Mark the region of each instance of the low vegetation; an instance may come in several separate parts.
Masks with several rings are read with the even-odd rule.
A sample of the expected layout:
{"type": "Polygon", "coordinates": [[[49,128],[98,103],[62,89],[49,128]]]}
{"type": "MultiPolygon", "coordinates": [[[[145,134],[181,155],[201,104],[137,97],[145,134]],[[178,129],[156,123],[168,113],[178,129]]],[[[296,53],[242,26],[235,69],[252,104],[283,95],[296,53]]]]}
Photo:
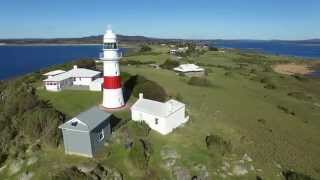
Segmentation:
{"type": "Polygon", "coordinates": [[[146,140],[140,139],[133,141],[133,146],[130,151],[129,156],[129,157],[135,166],[141,169],[146,169],[148,166],[148,162],[149,162],[152,151],[151,144],[146,140]]]}
{"type": "Polygon", "coordinates": [[[149,99],[150,99],[162,102],[166,101],[168,98],[168,96],[164,88],[157,83],[153,81],[147,79],[142,76],[135,76],[137,77],[132,77],[136,79],[136,83],[132,92],[134,96],[138,98],[139,97],[139,93],[143,93],[144,98],[149,99]]]}
{"type": "Polygon", "coordinates": [[[188,84],[190,85],[197,86],[209,87],[211,84],[209,80],[205,77],[192,77],[188,80],[188,84]]]}
{"type": "Polygon", "coordinates": [[[0,135],[0,153],[1,157],[5,157],[8,155],[12,157],[23,156],[26,151],[33,143],[38,142],[47,146],[57,147],[61,140],[61,133],[57,130],[59,125],[65,120],[64,114],[53,108],[49,103],[38,98],[35,88],[29,82],[25,80],[27,78],[20,78],[22,79],[13,80],[2,85],[0,95],[1,93],[0,112],[0,124],[1,128],[0,135]]]}
{"type": "Polygon", "coordinates": [[[179,61],[168,59],[164,62],[164,63],[159,66],[164,69],[173,70],[173,68],[178,67],[180,65],[179,61]]]}
{"type": "Polygon", "coordinates": [[[207,148],[211,151],[213,151],[221,154],[224,155],[231,152],[232,148],[231,142],[229,141],[224,140],[221,136],[215,135],[208,135],[207,137],[206,135],[205,141],[207,148]]]}
{"type": "Polygon", "coordinates": [[[140,48],[139,52],[142,53],[148,52],[152,51],[152,48],[150,46],[146,45],[142,45],[140,48]]]}

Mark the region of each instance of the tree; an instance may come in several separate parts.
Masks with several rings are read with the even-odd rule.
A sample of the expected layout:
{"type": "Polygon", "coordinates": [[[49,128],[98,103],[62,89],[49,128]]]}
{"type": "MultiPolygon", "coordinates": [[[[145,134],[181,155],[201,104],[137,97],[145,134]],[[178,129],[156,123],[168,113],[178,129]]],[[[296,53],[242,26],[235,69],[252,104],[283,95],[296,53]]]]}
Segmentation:
{"type": "Polygon", "coordinates": [[[180,63],[178,61],[167,59],[164,63],[159,66],[162,68],[172,70],[174,68],[180,65],[180,63]]]}
{"type": "Polygon", "coordinates": [[[148,52],[152,51],[152,48],[147,45],[142,45],[139,52],[148,52]]]}

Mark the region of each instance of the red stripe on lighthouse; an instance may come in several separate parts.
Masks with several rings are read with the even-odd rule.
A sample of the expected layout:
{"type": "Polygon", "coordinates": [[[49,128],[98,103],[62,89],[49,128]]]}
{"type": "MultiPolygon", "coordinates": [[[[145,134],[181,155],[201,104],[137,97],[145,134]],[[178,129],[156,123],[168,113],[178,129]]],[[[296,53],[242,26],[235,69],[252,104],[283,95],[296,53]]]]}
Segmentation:
{"type": "Polygon", "coordinates": [[[121,77],[119,76],[105,76],[104,79],[103,88],[106,89],[116,89],[121,88],[121,77]]]}

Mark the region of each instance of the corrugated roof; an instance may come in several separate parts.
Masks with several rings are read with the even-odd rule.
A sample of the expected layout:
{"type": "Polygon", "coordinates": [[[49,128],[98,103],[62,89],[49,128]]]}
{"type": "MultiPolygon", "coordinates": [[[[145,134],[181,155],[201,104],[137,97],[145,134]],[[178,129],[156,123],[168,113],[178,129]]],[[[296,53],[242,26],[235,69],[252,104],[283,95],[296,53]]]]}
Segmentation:
{"type": "Polygon", "coordinates": [[[164,103],[152,100],[141,98],[143,99],[139,99],[132,105],[131,109],[134,110],[139,111],[157,116],[161,117],[165,117],[169,115],[182,107],[185,106],[184,104],[178,101],[172,99],[164,103]]]}
{"type": "Polygon", "coordinates": [[[204,69],[194,64],[183,64],[173,69],[176,71],[183,72],[197,72],[204,71],[204,69]]]}
{"type": "Polygon", "coordinates": [[[100,124],[110,117],[112,114],[107,112],[100,109],[96,105],[88,110],[81,113],[77,116],[73,118],[65,123],[59,126],[59,128],[64,129],[71,129],[85,131],[90,131],[97,127],[100,124]],[[74,122],[77,121],[79,122],[74,126],[73,127],[72,122],[74,122]]]}
{"type": "Polygon", "coordinates": [[[67,72],[63,70],[55,70],[53,71],[48,72],[42,75],[46,76],[53,76],[63,73],[67,72]]]}
{"type": "Polygon", "coordinates": [[[74,68],[64,73],[56,75],[57,76],[50,77],[44,80],[45,81],[61,81],[69,78],[76,77],[94,77],[100,74],[101,74],[101,72],[88,69],[82,68],[74,68]]]}

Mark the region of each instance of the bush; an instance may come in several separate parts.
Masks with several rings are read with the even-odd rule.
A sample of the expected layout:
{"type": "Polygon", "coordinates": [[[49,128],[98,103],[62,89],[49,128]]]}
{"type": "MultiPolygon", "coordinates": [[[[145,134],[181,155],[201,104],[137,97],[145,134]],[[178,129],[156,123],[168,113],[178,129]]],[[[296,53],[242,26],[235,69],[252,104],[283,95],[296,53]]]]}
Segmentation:
{"type": "Polygon", "coordinates": [[[288,93],[288,96],[290,96],[300,100],[311,100],[312,98],[312,96],[308,95],[303,92],[292,92],[288,93]]]}
{"type": "Polygon", "coordinates": [[[95,61],[94,60],[86,59],[81,59],[77,61],[76,60],[76,65],[80,68],[93,69],[97,68],[96,67],[95,61]]]}
{"type": "Polygon", "coordinates": [[[289,170],[285,170],[287,171],[283,171],[282,174],[284,176],[285,180],[315,180],[315,179],[307,175],[300,173],[289,170]]]}
{"type": "Polygon", "coordinates": [[[130,65],[128,64],[133,65],[143,65],[154,64],[157,62],[153,61],[143,61],[145,62],[134,60],[124,60],[120,61],[120,64],[123,65],[130,65]]]}
{"type": "Polygon", "coordinates": [[[231,142],[229,141],[224,140],[223,138],[217,135],[208,135],[210,136],[206,136],[205,140],[207,148],[211,150],[215,151],[223,155],[231,152],[232,148],[231,142]]]}
{"type": "Polygon", "coordinates": [[[139,93],[143,93],[144,94],[144,98],[151,99],[157,101],[163,102],[167,100],[168,96],[166,92],[163,87],[156,83],[156,82],[148,80],[143,77],[139,76],[137,80],[136,84],[133,90],[133,94],[135,97],[139,97],[139,93]]]}
{"type": "Polygon", "coordinates": [[[209,51],[219,51],[219,49],[215,47],[211,46],[209,47],[209,51]]]}
{"type": "Polygon", "coordinates": [[[211,85],[209,80],[207,78],[203,77],[191,77],[188,82],[189,85],[200,86],[207,87],[211,85]]]}
{"type": "Polygon", "coordinates": [[[55,173],[51,175],[51,179],[54,180],[75,180],[73,179],[82,180],[86,180],[90,179],[87,175],[78,169],[77,167],[73,166],[74,167],[67,168],[63,170],[59,170],[61,171],[55,173]]]}
{"type": "Polygon", "coordinates": [[[144,137],[148,136],[151,130],[151,128],[143,121],[139,122],[134,122],[130,129],[131,129],[131,133],[139,137],[144,137]]]}
{"type": "Polygon", "coordinates": [[[142,169],[144,169],[148,167],[148,163],[152,152],[151,146],[150,142],[149,144],[146,140],[138,139],[140,140],[136,140],[133,144],[133,146],[131,149],[129,153],[129,157],[134,165],[139,168],[142,169]]]}
{"type": "Polygon", "coordinates": [[[288,108],[281,105],[278,105],[277,108],[281,110],[287,114],[293,115],[294,117],[295,113],[295,112],[292,111],[288,109],[288,108]]]}
{"type": "Polygon", "coordinates": [[[12,80],[3,87],[1,92],[0,115],[0,128],[2,129],[0,132],[0,153],[5,153],[11,155],[17,155],[24,154],[26,145],[20,142],[33,142],[40,139],[42,144],[57,146],[61,139],[61,133],[58,129],[58,127],[65,119],[64,115],[53,108],[46,102],[39,99],[35,92],[35,88],[31,84],[23,82],[27,76],[13,80],[12,80]]]}
{"type": "Polygon", "coordinates": [[[141,49],[138,51],[143,53],[144,52],[148,52],[152,51],[152,48],[147,45],[143,45],[139,48],[141,49]]]}
{"type": "Polygon", "coordinates": [[[270,83],[267,84],[263,87],[266,89],[276,89],[276,86],[274,84],[270,83]]]}
{"type": "Polygon", "coordinates": [[[294,77],[296,80],[301,81],[306,81],[307,79],[307,78],[303,76],[298,74],[295,74],[291,76],[294,77]]]}
{"type": "Polygon", "coordinates": [[[178,61],[167,59],[164,63],[160,65],[161,68],[166,69],[172,70],[174,68],[180,65],[180,63],[178,61]]]}

